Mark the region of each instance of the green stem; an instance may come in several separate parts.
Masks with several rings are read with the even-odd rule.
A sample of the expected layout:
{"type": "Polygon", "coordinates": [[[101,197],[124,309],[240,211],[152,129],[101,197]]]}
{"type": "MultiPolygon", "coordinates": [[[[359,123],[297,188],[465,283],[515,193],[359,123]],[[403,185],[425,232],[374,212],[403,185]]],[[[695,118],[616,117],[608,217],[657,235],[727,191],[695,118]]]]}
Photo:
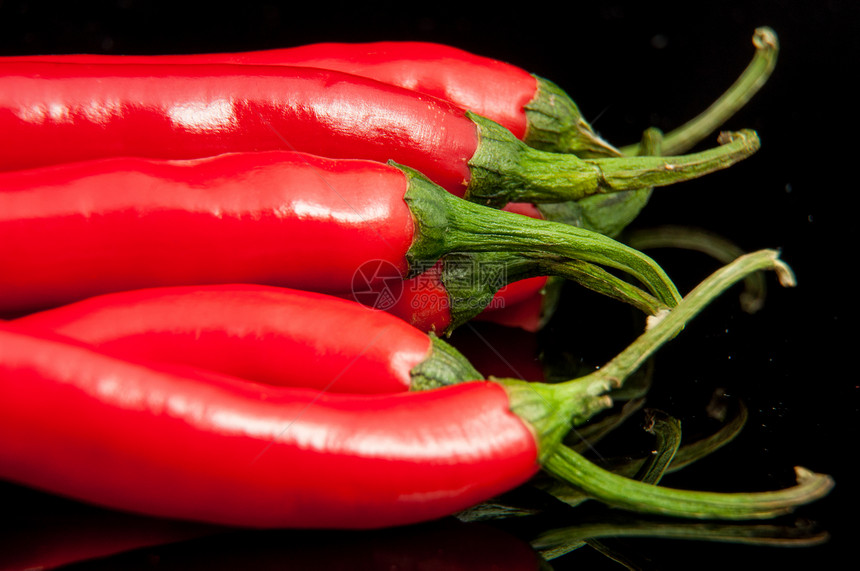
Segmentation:
{"type": "Polygon", "coordinates": [[[697,153],[686,155],[672,156],[663,149],[661,156],[639,156],[622,159],[610,158],[589,161],[599,166],[602,172],[602,180],[597,184],[598,192],[613,192],[663,186],[675,183],[675,176],[682,176],[685,181],[727,168],[758,150],[760,145],[759,138],[755,132],[747,129],[733,133],[725,132],[721,134],[718,140],[721,146],[697,153]]]}
{"type": "MultiPolygon", "coordinates": [[[[587,423],[583,426],[571,431],[564,440],[564,444],[579,452],[583,453],[587,450],[592,450],[603,439],[624,423],[632,414],[644,406],[645,402],[644,398],[627,401],[618,412],[587,423]]],[[[572,489],[557,480],[551,480],[551,488],[544,488],[542,483],[538,486],[548,492],[558,489],[563,491],[572,489]]],[[[645,459],[637,459],[636,468],[641,467],[644,463],[645,459]]],[[[574,489],[574,494],[578,493],[574,489]]]]}
{"type": "Polygon", "coordinates": [[[648,315],[656,315],[666,310],[668,306],[650,294],[594,264],[578,260],[569,260],[559,257],[537,256],[526,256],[516,253],[500,252],[460,252],[444,255],[441,278],[448,296],[451,318],[449,329],[442,333],[448,334],[473,318],[489,304],[498,290],[505,285],[535,276],[548,276],[572,281],[588,289],[636,308],[648,315]]]}
{"type": "Polygon", "coordinates": [[[405,198],[416,221],[416,237],[407,255],[411,268],[422,268],[448,254],[460,253],[497,255],[501,253],[517,254],[524,259],[529,258],[549,275],[565,271],[563,264],[575,261],[597,264],[625,272],[642,283],[662,303],[670,307],[675,305],[681,297],[668,275],[656,262],[641,252],[604,235],[565,224],[538,219],[471,203],[447,192],[416,171],[401,165],[397,165],[411,179],[405,198]]]}
{"type": "MultiPolygon", "coordinates": [[[[761,88],[767,81],[775,67],[779,48],[778,40],[774,31],[766,26],[756,29],[752,40],[756,50],[755,55],[744,71],[722,96],[703,112],[680,127],[665,135],[663,145],[664,153],[669,154],[684,153],[715,131],[729,118],[746,104],[761,88]]],[[[639,154],[639,143],[620,148],[623,154],[631,156],[639,154]]]]}
{"type": "MultiPolygon", "coordinates": [[[[653,191],[652,187],[638,190],[633,190],[614,193],[593,195],[571,203],[565,203],[568,216],[572,213],[576,212],[577,226],[593,230],[611,237],[616,237],[637,217],[647,204],[653,191]]],[[[658,129],[651,127],[643,132],[639,149],[639,156],[662,156],[662,132],[658,129]]],[[[548,212],[551,217],[556,209],[548,209],[546,204],[538,206],[542,213],[548,212]]]]}
{"type": "Polygon", "coordinates": [[[695,288],[675,307],[656,319],[650,319],[650,327],[601,369],[580,378],[556,384],[531,383],[513,379],[499,379],[508,389],[512,411],[532,426],[537,434],[541,460],[552,456],[556,447],[572,426],[585,423],[595,414],[611,406],[610,389],[622,387],[624,380],[632,374],[665,343],[679,333],[689,321],[721,293],[751,272],[766,269],[775,270],[784,286],[794,285],[793,273],[779,258],[775,250],[761,250],[741,257],[713,273],[695,288]]]}
{"type": "Polygon", "coordinates": [[[478,149],[469,162],[471,177],[465,198],[470,201],[490,206],[501,207],[511,202],[544,203],[578,200],[590,195],[671,185],[697,178],[728,167],[754,154],[761,146],[755,131],[745,130],[721,137],[720,146],[696,154],[656,157],[619,157],[583,159],[571,154],[547,152],[529,147],[501,126],[484,118],[470,114],[479,128],[481,142],[478,149]]]}
{"type": "MultiPolygon", "coordinates": [[[[745,423],[747,416],[745,407],[741,407],[739,414],[713,434],[691,443],[680,446],[666,469],[664,473],[673,473],[711,454],[735,438],[745,423]]],[[[532,483],[538,488],[570,506],[574,507],[589,499],[588,495],[581,490],[555,478],[536,478],[532,483]]],[[[648,462],[647,458],[635,458],[623,457],[602,461],[601,465],[607,470],[624,477],[634,478],[638,474],[643,474],[643,466],[648,462]]],[[[568,445],[574,450],[582,453],[585,446],[568,445]]],[[[589,428],[595,423],[588,423],[584,428],[589,428]]]]}
{"type": "Polygon", "coordinates": [[[796,467],[797,485],[782,490],[748,493],[724,493],[674,489],[644,483],[612,473],[597,466],[569,448],[560,446],[544,463],[544,469],[553,475],[578,487],[597,500],[614,507],[640,512],[679,517],[705,519],[747,519],[770,518],[788,513],[796,507],[819,499],[827,494],[833,486],[832,477],[815,473],[801,467],[796,467]]]}
{"type": "Polygon", "coordinates": [[[576,260],[557,260],[537,260],[540,267],[539,271],[541,275],[550,275],[564,278],[575,282],[588,289],[612,299],[626,303],[650,316],[655,316],[667,310],[669,306],[641,289],[592,264],[576,260]]]}

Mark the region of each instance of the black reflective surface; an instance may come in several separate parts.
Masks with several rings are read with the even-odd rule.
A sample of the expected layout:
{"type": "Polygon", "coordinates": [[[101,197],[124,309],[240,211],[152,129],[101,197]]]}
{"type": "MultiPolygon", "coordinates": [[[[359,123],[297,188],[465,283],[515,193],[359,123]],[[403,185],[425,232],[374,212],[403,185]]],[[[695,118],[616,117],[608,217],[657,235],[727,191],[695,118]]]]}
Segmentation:
{"type": "MultiPolygon", "coordinates": [[[[721,569],[762,560],[775,569],[834,568],[855,540],[858,386],[855,317],[856,178],[851,157],[856,102],[847,82],[856,67],[858,10],[853,2],[732,1],[678,11],[640,2],[602,2],[561,11],[561,5],[496,5],[482,11],[467,6],[343,5],[288,6],[272,2],[178,5],[127,0],[58,7],[23,1],[0,1],[0,55],[56,52],[157,53],[258,49],[323,41],[422,40],[444,42],[519,65],[552,80],[568,91],[597,130],[617,146],[635,142],[648,125],[668,131],[700,112],[732,82],[752,57],[751,34],[758,25],[775,28],[782,47],[776,70],[768,84],[726,127],[756,129],[762,140],[761,152],[727,171],[657,191],[634,227],[680,224],[716,232],[747,249],[778,247],[797,275],[798,288],[783,290],[769,276],[766,306],[753,316],[740,311],[735,290],[722,297],[656,356],[646,405],[677,415],[690,435],[713,429],[706,407],[718,389],[747,405],[750,417],[740,435],[720,451],[664,479],[664,485],[728,491],[767,490],[792,484],[795,464],[833,475],[837,488],[826,498],[774,523],[792,525],[799,520],[830,537],[820,544],[796,548],[644,537],[605,540],[634,569],[721,569]]],[[[264,533],[174,529],[170,523],[131,521],[7,485],[2,486],[4,530],[0,564],[34,541],[40,550],[92,528],[96,537],[125,528],[169,530],[180,542],[72,566],[76,569],[319,568],[342,569],[481,569],[505,548],[514,551],[544,531],[608,518],[623,528],[616,512],[588,504],[574,510],[550,503],[544,516],[489,523],[492,533],[454,522],[371,534],[264,533]],[[487,540],[473,540],[474,551],[466,558],[461,542],[473,532],[487,540]],[[472,558],[493,541],[484,558],[472,558]]],[[[538,336],[503,349],[501,338],[518,339],[521,333],[502,334],[487,325],[467,329],[459,338],[478,333],[512,362],[532,341],[549,355],[569,354],[589,367],[601,364],[630,341],[635,323],[626,309],[568,287],[554,320],[538,336]]],[[[651,251],[684,292],[716,268],[711,260],[690,251],[651,251]]],[[[591,450],[598,456],[639,453],[649,446],[636,412],[621,428],[591,450]]],[[[551,561],[554,569],[620,569],[623,564],[588,546],[551,561]]],[[[545,500],[525,493],[524,503],[545,500]]]]}

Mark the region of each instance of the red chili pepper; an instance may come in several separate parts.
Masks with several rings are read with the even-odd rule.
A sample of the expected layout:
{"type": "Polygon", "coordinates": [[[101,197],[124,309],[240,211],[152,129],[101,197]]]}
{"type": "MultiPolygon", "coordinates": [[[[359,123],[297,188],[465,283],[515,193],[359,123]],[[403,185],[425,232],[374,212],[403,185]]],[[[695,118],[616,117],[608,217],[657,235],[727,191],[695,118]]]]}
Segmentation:
{"type": "Polygon", "coordinates": [[[286,48],[228,53],[157,55],[107,55],[87,54],[12,56],[0,57],[0,62],[44,62],[102,64],[180,64],[184,65],[223,64],[312,67],[333,70],[369,78],[447,100],[500,124],[530,146],[550,151],[605,156],[620,156],[620,152],[596,134],[583,117],[574,101],[554,83],[512,64],[439,43],[408,41],[382,41],[366,43],[319,43],[286,48]]]}
{"type": "Polygon", "coordinates": [[[493,381],[474,381],[433,390],[385,395],[330,394],[308,389],[263,385],[229,377],[201,377],[163,365],[149,365],[111,357],[84,346],[19,332],[15,326],[2,324],[0,332],[0,478],[99,505],[142,514],[238,526],[323,528],[330,527],[370,528],[408,524],[449,515],[524,483],[538,471],[543,454],[548,454],[582,405],[581,399],[562,398],[562,392],[540,395],[547,411],[532,421],[512,411],[529,401],[533,413],[533,389],[522,392],[493,381]]]}
{"type": "Polygon", "coordinates": [[[374,281],[403,286],[402,277],[416,277],[442,260],[440,279],[448,298],[444,307],[431,308],[445,325],[436,331],[444,333],[483,310],[502,283],[536,275],[560,275],[634,303],[652,313],[680,299],[669,277],[647,256],[598,233],[502,211],[460,200],[407,167],[370,161],[328,159],[305,154],[275,151],[254,153],[234,153],[183,162],[122,157],[0,173],[0,269],[0,312],[32,311],[110,292],[160,286],[223,283],[259,283],[346,295],[351,293],[356,272],[370,261],[390,270],[374,281]],[[652,295],[637,296],[643,292],[591,263],[624,271],[647,286],[652,295]]]}
{"type": "Polygon", "coordinates": [[[13,323],[20,328],[35,331],[48,331],[80,341],[117,357],[176,363],[215,371],[266,384],[309,387],[329,392],[360,393],[391,393],[480,379],[482,375],[450,345],[417,329],[388,313],[364,307],[354,302],[319,293],[250,284],[154,288],[108,294],[19,318],[13,323]]]}
{"type": "Polygon", "coordinates": [[[412,167],[455,194],[480,203],[499,206],[512,202],[540,203],[573,200],[594,194],[661,186],[695,178],[726,167],[756,152],[760,143],[754,131],[741,131],[730,144],[687,156],[581,159],[573,155],[531,149],[500,125],[446,101],[370,79],[329,70],[285,66],[197,65],[98,65],[31,62],[0,62],[0,169],[17,169],[78,160],[128,155],[174,159],[196,158],[228,152],[288,149],[336,158],[357,158],[396,162],[412,167]]]}

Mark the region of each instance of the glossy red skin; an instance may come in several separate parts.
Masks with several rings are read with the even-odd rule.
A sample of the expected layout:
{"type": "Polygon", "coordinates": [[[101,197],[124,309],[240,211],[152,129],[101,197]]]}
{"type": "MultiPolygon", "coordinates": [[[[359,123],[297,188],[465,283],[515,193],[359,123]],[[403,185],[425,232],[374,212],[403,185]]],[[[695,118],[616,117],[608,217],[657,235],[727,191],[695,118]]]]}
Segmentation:
{"type": "Polygon", "coordinates": [[[0,478],[111,508],[162,517],[250,527],[369,528],[405,525],[448,515],[520,485],[538,472],[537,442],[529,427],[509,409],[508,395],[501,385],[488,381],[470,382],[434,390],[383,395],[330,394],[312,390],[263,385],[229,377],[202,379],[163,365],[147,365],[106,356],[89,348],[17,332],[14,326],[1,324],[0,335],[0,478]]]}
{"type": "Polygon", "coordinates": [[[0,61],[0,170],[18,169],[79,160],[118,156],[184,159],[241,151],[294,150],[334,158],[392,160],[416,169],[450,191],[462,196],[470,179],[468,162],[478,147],[477,126],[462,109],[451,102],[359,76],[315,68],[279,66],[211,65],[98,65],[0,61]]]}
{"type": "MultiPolygon", "coordinates": [[[[452,323],[451,306],[446,287],[442,280],[442,261],[418,276],[405,280],[401,296],[390,307],[385,307],[386,311],[397,316],[423,331],[433,331],[439,334],[446,332],[452,323]]],[[[499,289],[488,306],[472,319],[497,323],[530,331],[536,331],[540,326],[544,300],[542,290],[546,282],[546,277],[540,276],[514,282],[499,289]]]]}
{"type": "Polygon", "coordinates": [[[43,61],[110,64],[121,63],[219,64],[309,66],[340,71],[370,78],[448,100],[502,124],[521,140],[526,135],[527,123],[524,107],[537,95],[537,79],[521,68],[498,60],[477,55],[455,47],[431,42],[399,41],[383,41],[364,43],[319,43],[286,48],[228,53],[157,55],[110,55],[84,54],[37,56],[16,56],[0,58],[0,61],[43,61]]]}
{"type": "Polygon", "coordinates": [[[283,386],[299,386],[332,392],[365,393],[391,393],[409,390],[411,385],[410,371],[429,356],[432,342],[427,335],[390,314],[325,294],[251,284],[227,284],[223,285],[155,288],[107,294],[16,319],[16,326],[34,331],[49,331],[75,339],[118,357],[170,362],[211,370],[261,383],[283,386]]]}
{"type": "Polygon", "coordinates": [[[99,294],[150,287],[220,283],[256,283],[327,292],[349,292],[356,269],[369,260],[383,260],[406,275],[408,265],[405,256],[411,246],[415,229],[413,217],[403,198],[408,185],[405,174],[397,168],[372,161],[331,160],[299,153],[270,152],[223,155],[190,161],[160,161],[137,158],[119,158],[0,173],[0,311],[34,310],[55,306],[99,294]]]}
{"type": "Polygon", "coordinates": [[[404,281],[402,293],[391,306],[385,308],[386,311],[401,318],[422,331],[433,332],[440,334],[447,331],[452,322],[451,308],[447,290],[442,280],[442,271],[443,263],[440,261],[417,276],[404,281]]]}

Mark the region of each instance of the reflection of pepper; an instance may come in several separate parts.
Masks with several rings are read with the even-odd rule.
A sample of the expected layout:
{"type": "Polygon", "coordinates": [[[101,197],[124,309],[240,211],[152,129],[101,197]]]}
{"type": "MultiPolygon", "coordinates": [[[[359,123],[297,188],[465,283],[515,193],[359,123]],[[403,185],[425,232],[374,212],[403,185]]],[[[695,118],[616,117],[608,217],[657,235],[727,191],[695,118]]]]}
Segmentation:
{"type": "Polygon", "coordinates": [[[216,371],[267,384],[304,387],[343,393],[394,393],[430,385],[452,384],[482,377],[459,353],[441,339],[433,338],[387,312],[369,309],[356,303],[328,295],[260,285],[222,285],[155,288],[103,295],[17,319],[15,325],[36,331],[45,330],[72,338],[119,357],[178,363],[216,371]]]}
{"type": "Polygon", "coordinates": [[[293,67],[217,65],[96,65],[29,62],[0,62],[0,169],[16,169],[77,160],[129,155],[173,159],[197,158],[228,152],[288,149],[336,158],[356,158],[398,162],[417,170],[455,194],[480,203],[502,206],[510,202],[542,203],[575,200],[587,195],[673,184],[725,168],[757,151],[760,143],[755,132],[741,131],[732,143],[701,153],[676,158],[631,157],[584,160],[573,155],[532,149],[496,123],[442,100],[373,80],[329,70],[293,67]]]}
{"type": "Polygon", "coordinates": [[[4,485],[0,494],[4,508],[4,519],[16,525],[6,527],[0,537],[0,571],[28,571],[53,569],[98,558],[105,558],[132,550],[181,542],[213,534],[225,533],[225,529],[217,526],[146,517],[100,509],[44,494],[40,494],[26,488],[4,485]]]}
{"type": "MultiPolygon", "coordinates": [[[[197,569],[218,570],[253,569],[261,571],[272,570],[388,571],[408,569],[488,571],[526,571],[543,569],[539,555],[525,540],[496,526],[479,523],[464,523],[452,518],[444,518],[431,522],[392,529],[367,531],[245,530],[212,528],[210,533],[195,539],[178,537],[134,551],[105,553],[106,557],[88,562],[85,569],[150,569],[157,559],[157,568],[165,571],[197,569]]],[[[20,571],[37,568],[47,557],[27,553],[26,561],[33,563],[28,567],[11,567],[2,571],[20,571]]],[[[133,537],[135,520],[130,517],[121,531],[106,530],[111,536],[121,540],[123,535],[133,537]]],[[[103,546],[109,542],[86,536],[83,540],[103,546]]],[[[39,541],[42,534],[32,529],[30,541],[39,541]]],[[[74,516],[63,519],[70,528],[75,524],[74,516]]],[[[105,528],[116,517],[104,517],[105,528]]]]}
{"type": "Polygon", "coordinates": [[[483,374],[503,378],[520,378],[532,381],[546,381],[547,375],[541,357],[541,348],[535,333],[520,329],[514,329],[495,323],[474,322],[458,329],[448,341],[483,374]]]}
{"type": "Polygon", "coordinates": [[[47,61],[65,63],[134,64],[180,64],[184,65],[219,64],[297,66],[329,69],[369,78],[447,100],[499,123],[529,145],[551,151],[606,155],[621,153],[597,136],[581,115],[577,106],[559,87],[514,65],[478,55],[451,46],[428,42],[389,42],[363,43],[319,43],[288,48],[230,53],[185,54],[153,56],[137,55],[116,56],[89,54],[18,56],[0,58],[0,61],[47,61]]]}
{"type": "Polygon", "coordinates": [[[391,271],[378,279],[399,280],[413,276],[441,258],[458,261],[456,274],[441,280],[452,301],[436,311],[439,334],[476,315],[489,303],[499,286],[463,272],[487,264],[503,264],[505,279],[557,274],[584,282],[583,273],[621,289],[630,285],[591,265],[590,261],[624,271],[642,281],[663,304],[672,305],[679,296],[668,277],[650,258],[605,236],[570,226],[485,207],[454,197],[409,168],[369,161],[328,159],[299,153],[273,151],[266,153],[235,153],[184,162],[122,157],[0,173],[0,243],[5,244],[0,254],[0,308],[7,312],[41,308],[108,292],[158,286],[218,283],[260,283],[347,295],[353,290],[356,273],[368,262],[383,264],[391,271]]]}

